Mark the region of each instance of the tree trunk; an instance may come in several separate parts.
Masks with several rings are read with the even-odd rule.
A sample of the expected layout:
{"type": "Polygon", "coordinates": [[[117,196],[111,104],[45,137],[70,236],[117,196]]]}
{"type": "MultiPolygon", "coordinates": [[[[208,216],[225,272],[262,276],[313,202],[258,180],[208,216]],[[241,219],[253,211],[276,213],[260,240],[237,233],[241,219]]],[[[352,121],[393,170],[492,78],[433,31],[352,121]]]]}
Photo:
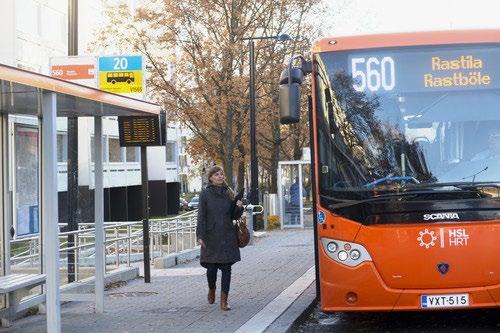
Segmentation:
{"type": "Polygon", "coordinates": [[[224,154],[226,155],[220,157],[223,163],[223,167],[225,175],[226,181],[229,187],[234,188],[233,183],[233,165],[234,159],[232,155],[233,154],[224,154]]]}
{"type": "Polygon", "coordinates": [[[270,193],[277,193],[277,189],[278,185],[277,186],[278,178],[277,172],[280,159],[280,153],[281,139],[280,126],[279,119],[275,119],[273,127],[273,150],[271,164],[271,179],[270,190],[269,188],[270,193]]]}
{"type": "Polygon", "coordinates": [[[238,145],[239,156],[238,167],[238,177],[237,182],[238,180],[237,186],[238,190],[240,190],[244,188],[245,174],[245,150],[243,144],[239,144],[241,145],[238,145]]]}

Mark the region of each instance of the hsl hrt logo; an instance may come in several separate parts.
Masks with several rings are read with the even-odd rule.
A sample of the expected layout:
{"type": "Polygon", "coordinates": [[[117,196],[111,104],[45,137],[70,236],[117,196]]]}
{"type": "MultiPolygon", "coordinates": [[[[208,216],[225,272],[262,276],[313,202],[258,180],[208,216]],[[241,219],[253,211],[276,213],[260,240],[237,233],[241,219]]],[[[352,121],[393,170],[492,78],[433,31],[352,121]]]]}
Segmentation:
{"type": "Polygon", "coordinates": [[[437,246],[441,248],[450,247],[465,247],[469,245],[469,241],[470,237],[465,228],[455,228],[451,229],[439,228],[437,232],[428,228],[424,228],[426,229],[419,231],[417,238],[416,237],[419,246],[424,248],[429,249],[437,246]]]}

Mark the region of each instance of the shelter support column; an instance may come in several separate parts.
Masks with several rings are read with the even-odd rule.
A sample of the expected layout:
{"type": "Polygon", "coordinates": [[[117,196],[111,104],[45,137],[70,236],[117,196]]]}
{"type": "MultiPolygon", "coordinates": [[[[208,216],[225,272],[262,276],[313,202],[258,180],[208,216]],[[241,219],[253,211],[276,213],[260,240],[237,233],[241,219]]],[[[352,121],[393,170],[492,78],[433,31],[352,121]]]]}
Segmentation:
{"type": "Polygon", "coordinates": [[[47,319],[47,332],[60,332],[61,328],[60,311],[60,293],[59,289],[60,285],[59,266],[59,246],[58,207],[57,168],[56,141],[57,129],[56,127],[57,101],[56,93],[51,92],[43,93],[42,118],[42,197],[41,203],[42,215],[43,256],[46,279],[46,297],[47,319]]]}
{"type": "Polygon", "coordinates": [[[103,179],[102,127],[102,117],[97,115],[94,119],[94,149],[95,155],[94,162],[94,176],[95,183],[94,192],[95,198],[94,202],[95,212],[95,279],[95,313],[104,313],[104,282],[105,266],[104,231],[104,212],[103,179]]]}

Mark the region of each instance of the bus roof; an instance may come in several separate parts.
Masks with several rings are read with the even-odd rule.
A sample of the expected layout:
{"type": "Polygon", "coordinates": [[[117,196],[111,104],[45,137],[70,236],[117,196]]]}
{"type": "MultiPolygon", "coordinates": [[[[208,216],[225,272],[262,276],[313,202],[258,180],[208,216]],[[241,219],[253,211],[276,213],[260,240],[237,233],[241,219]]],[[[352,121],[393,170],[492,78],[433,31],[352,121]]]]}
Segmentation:
{"type": "Polygon", "coordinates": [[[356,36],[348,36],[332,37],[320,39],[314,42],[312,49],[313,53],[332,51],[340,51],[362,49],[391,47],[406,46],[417,46],[443,44],[491,43],[496,43],[500,42],[500,30],[459,30],[457,31],[440,31],[412,32],[385,34],[362,35],[356,36]]]}
{"type": "Polygon", "coordinates": [[[162,108],[156,104],[108,92],[71,82],[5,65],[0,63],[0,84],[3,101],[10,101],[0,106],[0,112],[31,114],[39,113],[38,105],[40,100],[38,94],[49,91],[57,93],[58,97],[57,110],[58,116],[119,116],[142,115],[158,115],[162,108]]]}

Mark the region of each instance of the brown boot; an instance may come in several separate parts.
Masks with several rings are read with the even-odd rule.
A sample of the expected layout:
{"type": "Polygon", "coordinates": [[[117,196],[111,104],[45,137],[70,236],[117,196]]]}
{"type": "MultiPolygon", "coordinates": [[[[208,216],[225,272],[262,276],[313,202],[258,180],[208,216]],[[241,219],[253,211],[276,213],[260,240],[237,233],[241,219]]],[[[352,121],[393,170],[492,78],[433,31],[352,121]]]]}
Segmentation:
{"type": "Polygon", "coordinates": [[[228,304],[228,294],[224,292],[221,291],[221,300],[220,306],[221,310],[226,311],[231,310],[230,306],[228,304]]]}
{"type": "Polygon", "coordinates": [[[216,292],[215,288],[211,289],[209,288],[208,294],[207,299],[208,297],[208,302],[209,304],[213,304],[215,301],[215,290],[216,292]]]}

